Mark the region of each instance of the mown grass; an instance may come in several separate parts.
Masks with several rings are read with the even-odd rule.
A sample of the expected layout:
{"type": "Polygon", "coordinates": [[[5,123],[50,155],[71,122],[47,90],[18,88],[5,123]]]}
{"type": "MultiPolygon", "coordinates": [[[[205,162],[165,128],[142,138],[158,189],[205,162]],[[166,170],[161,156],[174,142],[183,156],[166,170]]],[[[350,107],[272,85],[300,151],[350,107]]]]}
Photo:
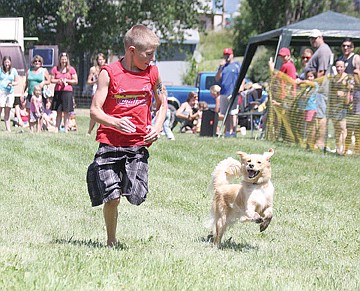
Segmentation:
{"type": "Polygon", "coordinates": [[[264,141],[255,141],[248,136],[231,139],[203,138],[188,134],[176,134],[176,141],[172,142],[162,138],[150,148],[150,190],[147,201],[139,207],[131,206],[124,198],[120,207],[118,232],[119,246],[113,250],[105,247],[105,231],[101,207],[91,208],[87,193],[85,180],[86,170],[97,148],[94,138],[86,136],[88,117],[79,113],[78,120],[79,131],[67,134],[1,132],[0,164],[1,168],[0,193],[0,289],[5,290],[360,290],[359,235],[359,204],[360,174],[358,157],[342,157],[307,152],[295,147],[264,141]],[[228,156],[236,157],[235,152],[239,150],[256,153],[265,151],[272,146],[276,150],[273,159],[273,182],[276,188],[275,203],[275,217],[265,233],[259,233],[258,225],[238,223],[225,234],[222,249],[213,248],[207,241],[208,230],[204,227],[211,201],[209,185],[211,172],[218,162],[228,156]]]}

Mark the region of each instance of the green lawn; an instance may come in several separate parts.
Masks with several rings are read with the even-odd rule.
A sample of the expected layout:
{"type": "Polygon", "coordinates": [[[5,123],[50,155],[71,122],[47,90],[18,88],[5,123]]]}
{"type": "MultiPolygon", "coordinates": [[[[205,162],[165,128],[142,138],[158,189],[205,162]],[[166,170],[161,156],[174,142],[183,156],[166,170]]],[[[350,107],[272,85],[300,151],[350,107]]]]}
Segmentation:
{"type": "Polygon", "coordinates": [[[16,128],[12,133],[3,132],[4,124],[0,123],[0,162],[1,168],[0,191],[0,290],[360,290],[359,204],[360,174],[360,157],[341,157],[308,152],[293,146],[251,139],[249,134],[235,139],[202,138],[191,134],[179,134],[175,129],[176,141],[168,141],[163,137],[150,148],[150,190],[147,201],[139,207],[130,205],[124,198],[120,207],[118,233],[120,245],[116,250],[105,247],[105,231],[101,207],[91,208],[85,181],[87,167],[91,162],[98,146],[93,137],[86,136],[88,117],[82,113],[77,117],[79,131],[66,134],[43,133],[39,134],[21,133],[16,128]],[[254,153],[266,151],[271,147],[276,151],[272,159],[273,181],[276,190],[273,221],[264,233],[259,233],[259,225],[238,223],[225,234],[223,248],[217,249],[207,242],[208,230],[204,227],[209,211],[212,195],[209,187],[211,172],[217,163],[228,156],[236,158],[235,152],[239,150],[254,153]]]}

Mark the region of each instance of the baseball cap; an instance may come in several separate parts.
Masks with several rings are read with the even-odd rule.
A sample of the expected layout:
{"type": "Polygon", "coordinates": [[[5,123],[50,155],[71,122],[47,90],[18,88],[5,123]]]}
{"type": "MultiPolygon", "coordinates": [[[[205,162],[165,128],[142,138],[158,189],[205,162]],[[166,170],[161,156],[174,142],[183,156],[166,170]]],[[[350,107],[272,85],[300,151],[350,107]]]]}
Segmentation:
{"type": "Polygon", "coordinates": [[[284,47],[280,49],[278,55],[281,56],[290,56],[291,54],[289,49],[285,47],[284,47]]]}
{"type": "Polygon", "coordinates": [[[322,35],[321,31],[317,29],[313,29],[310,33],[309,38],[314,38],[321,37],[322,35]]]}
{"type": "Polygon", "coordinates": [[[223,52],[223,54],[233,54],[233,50],[230,48],[225,48],[223,52]]]}

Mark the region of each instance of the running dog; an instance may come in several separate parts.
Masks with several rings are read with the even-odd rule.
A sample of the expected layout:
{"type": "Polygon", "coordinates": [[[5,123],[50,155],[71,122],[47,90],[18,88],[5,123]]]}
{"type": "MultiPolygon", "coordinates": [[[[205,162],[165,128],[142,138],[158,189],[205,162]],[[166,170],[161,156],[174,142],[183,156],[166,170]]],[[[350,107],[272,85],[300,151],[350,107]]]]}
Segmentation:
{"type": "Polygon", "coordinates": [[[260,224],[260,232],[264,231],[269,225],[273,216],[273,204],[274,188],[271,182],[271,172],[270,159],[274,153],[273,148],[262,154],[248,154],[244,152],[236,152],[240,157],[240,161],[230,158],[221,161],[215,168],[212,174],[212,181],[214,194],[211,211],[211,224],[213,240],[214,244],[219,247],[223,236],[228,226],[233,224],[237,218],[242,222],[250,221],[260,224]],[[242,177],[240,184],[233,184],[229,181],[235,177],[242,177]]]}

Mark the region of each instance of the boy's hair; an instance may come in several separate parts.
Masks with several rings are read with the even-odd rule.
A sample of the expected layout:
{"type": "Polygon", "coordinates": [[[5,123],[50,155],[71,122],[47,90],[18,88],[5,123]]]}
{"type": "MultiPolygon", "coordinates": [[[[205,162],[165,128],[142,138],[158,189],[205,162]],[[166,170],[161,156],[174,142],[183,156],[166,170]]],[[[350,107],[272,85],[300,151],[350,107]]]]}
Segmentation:
{"type": "Polygon", "coordinates": [[[156,34],[151,30],[145,26],[140,24],[139,25],[135,25],[127,31],[124,37],[124,42],[125,52],[129,46],[133,46],[140,49],[140,50],[144,50],[150,48],[156,48],[160,45],[160,41],[156,34]]]}
{"type": "Polygon", "coordinates": [[[221,89],[222,88],[218,85],[212,85],[210,88],[210,92],[217,93],[219,93],[221,89]]]}

